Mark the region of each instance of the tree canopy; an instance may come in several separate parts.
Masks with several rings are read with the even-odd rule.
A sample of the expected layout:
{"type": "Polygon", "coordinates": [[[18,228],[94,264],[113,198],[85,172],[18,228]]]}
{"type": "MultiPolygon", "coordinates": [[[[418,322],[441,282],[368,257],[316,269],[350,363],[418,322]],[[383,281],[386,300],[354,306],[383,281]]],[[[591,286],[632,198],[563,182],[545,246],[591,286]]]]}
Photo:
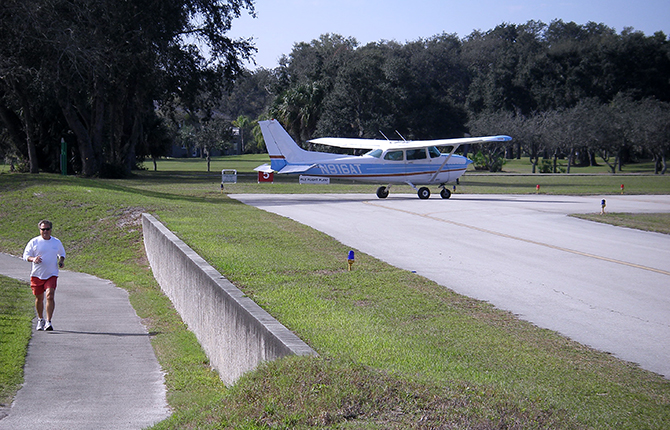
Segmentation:
{"type": "Polygon", "coordinates": [[[255,51],[249,40],[233,40],[225,36],[233,21],[245,9],[253,13],[253,0],[99,0],[4,0],[0,6],[0,117],[17,150],[29,160],[31,173],[41,168],[52,168],[54,145],[63,137],[72,144],[78,170],[86,176],[123,174],[130,171],[140,150],[147,152],[152,143],[146,140],[157,134],[150,128],[156,124],[155,106],[177,100],[184,106],[193,106],[202,92],[218,93],[242,71],[242,62],[255,51]]]}

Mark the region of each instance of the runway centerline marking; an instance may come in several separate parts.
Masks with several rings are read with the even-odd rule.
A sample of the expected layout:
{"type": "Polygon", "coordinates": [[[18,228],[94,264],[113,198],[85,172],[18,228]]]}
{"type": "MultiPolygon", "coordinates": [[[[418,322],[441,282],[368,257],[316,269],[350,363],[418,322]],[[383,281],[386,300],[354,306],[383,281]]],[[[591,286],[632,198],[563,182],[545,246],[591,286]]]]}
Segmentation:
{"type": "Polygon", "coordinates": [[[559,246],[511,235],[483,228],[437,217],[407,210],[389,207],[384,205],[368,201],[363,203],[390,210],[418,216],[436,221],[453,225],[501,237],[536,245],[560,251],[613,263],[670,276],[670,272],[663,270],[611,258],[562,247],[559,246]]]}

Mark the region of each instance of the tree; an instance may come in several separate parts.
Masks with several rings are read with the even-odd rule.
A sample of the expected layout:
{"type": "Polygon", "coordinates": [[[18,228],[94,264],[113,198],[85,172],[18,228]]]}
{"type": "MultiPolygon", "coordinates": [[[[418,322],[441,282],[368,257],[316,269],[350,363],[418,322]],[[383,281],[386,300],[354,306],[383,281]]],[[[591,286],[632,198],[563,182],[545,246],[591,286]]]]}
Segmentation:
{"type": "Polygon", "coordinates": [[[324,97],[332,92],[340,70],[348,64],[354,54],[357,44],[355,38],[348,38],[335,34],[324,34],[309,43],[299,43],[294,46],[290,56],[282,58],[277,74],[277,95],[269,111],[271,116],[280,120],[285,126],[288,132],[300,143],[310,139],[316,130],[326,102],[324,97]]]}
{"type": "Polygon", "coordinates": [[[243,9],[253,10],[253,0],[137,0],[122,2],[107,0],[92,2],[85,0],[8,0],[0,6],[0,15],[3,20],[2,85],[8,99],[15,103],[8,108],[23,112],[22,124],[31,153],[37,124],[41,117],[36,114],[44,99],[52,98],[76,138],[83,174],[89,176],[113,172],[128,173],[134,164],[140,142],[151,135],[143,130],[153,120],[155,104],[178,100],[186,105],[195,102],[194,96],[204,91],[221,92],[242,70],[241,61],[249,57],[254,48],[248,40],[232,40],[225,36],[234,18],[238,17],[243,9]]]}
{"type": "MultiPolygon", "coordinates": [[[[520,130],[521,118],[509,112],[500,111],[494,112],[483,112],[470,120],[467,124],[471,134],[475,136],[495,135],[504,134],[512,135],[516,140],[520,130]]],[[[502,170],[504,162],[505,145],[489,143],[482,145],[481,149],[478,153],[484,165],[489,171],[494,172],[502,170]]]]}
{"type": "Polygon", "coordinates": [[[466,104],[469,113],[476,114],[485,110],[503,110],[528,114],[537,109],[536,103],[532,96],[528,80],[533,78],[528,63],[542,51],[541,34],[546,25],[540,22],[530,21],[526,25],[503,24],[485,33],[475,31],[465,39],[463,45],[463,59],[470,67],[472,78],[466,104]]]}
{"type": "Polygon", "coordinates": [[[655,164],[655,174],[665,174],[667,170],[667,158],[670,153],[670,104],[656,100],[655,98],[647,98],[638,103],[636,111],[633,114],[636,127],[635,134],[633,138],[637,143],[649,151],[653,156],[655,164]]]}
{"type": "Polygon", "coordinates": [[[245,149],[244,141],[245,130],[253,124],[250,118],[245,115],[240,116],[234,121],[232,123],[233,126],[238,128],[240,137],[240,144],[238,148],[238,154],[243,154],[245,149]]]}

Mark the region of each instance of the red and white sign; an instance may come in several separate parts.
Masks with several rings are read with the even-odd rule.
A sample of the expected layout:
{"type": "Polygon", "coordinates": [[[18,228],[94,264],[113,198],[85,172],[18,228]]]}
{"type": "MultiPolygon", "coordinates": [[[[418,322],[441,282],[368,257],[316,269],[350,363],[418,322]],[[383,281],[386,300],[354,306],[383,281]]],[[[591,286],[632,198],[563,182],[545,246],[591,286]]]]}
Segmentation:
{"type": "Polygon", "coordinates": [[[274,172],[263,172],[259,171],[258,174],[258,183],[265,182],[273,183],[274,179],[274,172]]]}

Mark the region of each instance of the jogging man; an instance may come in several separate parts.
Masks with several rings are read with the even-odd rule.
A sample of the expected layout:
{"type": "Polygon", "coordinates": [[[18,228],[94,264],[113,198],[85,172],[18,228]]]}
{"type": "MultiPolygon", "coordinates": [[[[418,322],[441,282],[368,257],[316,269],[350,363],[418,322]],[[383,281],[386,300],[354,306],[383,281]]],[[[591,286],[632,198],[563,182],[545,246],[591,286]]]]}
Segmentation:
{"type": "Polygon", "coordinates": [[[60,240],[51,236],[52,224],[49,220],[43,220],[38,223],[40,235],[30,240],[23,253],[23,259],[32,263],[31,278],[31,287],[36,298],[35,306],[38,317],[37,330],[54,330],[51,322],[55,306],[55,293],[59,268],[64,268],[65,250],[60,240]],[[46,322],[43,316],[45,294],[46,296],[46,322]]]}

